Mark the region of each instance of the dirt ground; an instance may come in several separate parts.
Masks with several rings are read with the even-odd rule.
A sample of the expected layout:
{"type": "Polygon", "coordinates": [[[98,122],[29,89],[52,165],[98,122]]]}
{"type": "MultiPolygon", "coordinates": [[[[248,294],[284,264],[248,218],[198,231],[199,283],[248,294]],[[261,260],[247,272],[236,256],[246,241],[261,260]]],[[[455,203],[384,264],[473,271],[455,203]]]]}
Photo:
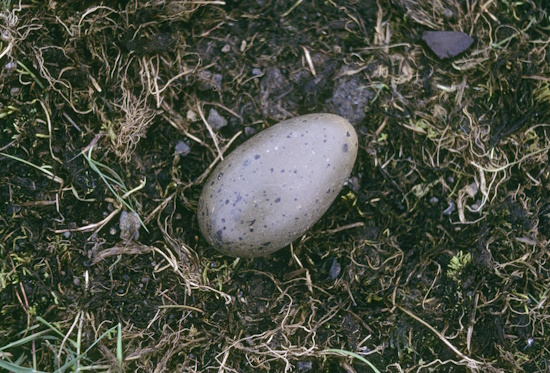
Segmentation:
{"type": "Polygon", "coordinates": [[[275,372],[550,372],[550,167],[550,10],[546,0],[347,0],[210,0],[28,1],[4,0],[0,7],[0,368],[8,371],[275,372]],[[337,113],[352,122],[359,135],[359,155],[348,184],[322,219],[291,247],[265,258],[233,259],[210,248],[200,234],[195,212],[202,185],[219,158],[256,133],[284,119],[315,112],[337,113]],[[465,52],[441,60],[422,37],[425,31],[463,31],[475,40],[465,52]]]}

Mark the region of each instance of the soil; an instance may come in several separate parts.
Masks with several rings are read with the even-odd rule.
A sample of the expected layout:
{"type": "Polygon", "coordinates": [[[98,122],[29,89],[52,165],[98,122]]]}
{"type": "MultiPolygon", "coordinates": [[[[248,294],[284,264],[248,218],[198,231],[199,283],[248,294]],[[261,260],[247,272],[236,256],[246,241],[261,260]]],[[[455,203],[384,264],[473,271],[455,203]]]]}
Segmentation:
{"type": "Polygon", "coordinates": [[[548,166],[550,109],[550,12],[545,0],[474,2],[454,0],[330,1],[84,1],[4,2],[0,11],[0,367],[12,372],[24,367],[44,371],[76,369],[96,371],[343,372],[542,372],[550,370],[550,300],[550,170],[548,166]],[[360,151],[349,182],[324,217],[294,245],[265,258],[235,259],[214,251],[201,236],[195,215],[202,184],[220,158],[258,132],[282,120],[314,112],[330,112],[348,119],[359,133],[360,151]],[[421,38],[426,31],[460,31],[474,38],[473,45],[456,56],[440,59],[421,38]]]}

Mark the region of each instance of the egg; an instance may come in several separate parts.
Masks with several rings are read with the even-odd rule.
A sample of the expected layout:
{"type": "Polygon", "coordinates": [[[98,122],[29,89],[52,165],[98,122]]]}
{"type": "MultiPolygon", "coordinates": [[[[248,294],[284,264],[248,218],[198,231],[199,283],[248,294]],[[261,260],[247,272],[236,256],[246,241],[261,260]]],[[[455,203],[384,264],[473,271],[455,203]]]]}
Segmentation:
{"type": "Polygon", "coordinates": [[[200,230],[210,245],[228,256],[250,258],[268,255],[286,246],[303,235],[328,209],[348,179],[356,159],[358,148],[358,139],[354,127],[342,117],[331,114],[309,114],[281,122],[255,135],[231,152],[215,169],[206,181],[199,200],[197,213],[200,230]]]}

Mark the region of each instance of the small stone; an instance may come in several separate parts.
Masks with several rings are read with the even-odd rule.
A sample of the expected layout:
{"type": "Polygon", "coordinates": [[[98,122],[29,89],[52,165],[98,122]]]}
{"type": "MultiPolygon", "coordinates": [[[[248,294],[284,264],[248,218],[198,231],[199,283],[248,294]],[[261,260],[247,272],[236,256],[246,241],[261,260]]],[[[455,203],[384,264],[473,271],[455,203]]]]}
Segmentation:
{"type": "Polygon", "coordinates": [[[214,84],[217,89],[221,89],[222,87],[223,76],[220,74],[214,74],[213,76],[213,80],[214,84]]]}
{"type": "Polygon", "coordinates": [[[256,130],[252,127],[247,126],[246,128],[245,126],[244,132],[246,137],[250,137],[256,134],[256,130]]]}
{"type": "Polygon", "coordinates": [[[433,52],[441,59],[451,58],[465,51],[470,47],[474,40],[473,38],[463,32],[449,31],[427,31],[423,33],[422,38],[433,52]]]}
{"type": "Polygon", "coordinates": [[[451,215],[456,209],[456,205],[454,201],[452,200],[450,200],[448,201],[449,205],[443,212],[444,215],[451,215]]]}
{"type": "Polygon", "coordinates": [[[139,237],[139,231],[141,224],[138,214],[132,211],[128,212],[123,210],[120,216],[119,226],[120,228],[120,238],[125,241],[137,240],[139,237]]]}
{"type": "Polygon", "coordinates": [[[216,90],[221,90],[223,78],[222,75],[217,73],[213,73],[207,70],[203,70],[198,73],[198,84],[197,88],[201,91],[216,90]]]}
{"type": "Polygon", "coordinates": [[[17,62],[14,60],[7,62],[4,67],[4,69],[8,72],[15,69],[17,66],[17,62]]]}
{"type": "Polygon", "coordinates": [[[288,81],[279,68],[274,67],[268,69],[261,80],[260,85],[261,96],[276,96],[281,94],[288,90],[289,86],[288,81]]]}
{"type": "Polygon", "coordinates": [[[338,261],[337,258],[334,258],[329,272],[331,277],[333,280],[337,278],[340,275],[341,271],[341,266],[338,261]]]}
{"type": "Polygon", "coordinates": [[[358,193],[360,190],[360,182],[358,177],[354,176],[350,178],[348,182],[348,186],[353,192],[358,193]]]}
{"type": "Polygon", "coordinates": [[[217,131],[226,126],[227,124],[227,120],[218,113],[216,109],[212,108],[211,110],[210,108],[209,114],[207,119],[208,123],[211,127],[213,130],[217,131]]]}
{"type": "Polygon", "coordinates": [[[176,144],[175,149],[175,154],[183,157],[189,154],[191,150],[189,146],[186,142],[182,141],[180,141],[176,144]]]}
{"type": "Polygon", "coordinates": [[[297,364],[297,368],[298,372],[303,373],[309,372],[312,371],[313,367],[313,363],[310,361],[298,361],[297,364]]]}

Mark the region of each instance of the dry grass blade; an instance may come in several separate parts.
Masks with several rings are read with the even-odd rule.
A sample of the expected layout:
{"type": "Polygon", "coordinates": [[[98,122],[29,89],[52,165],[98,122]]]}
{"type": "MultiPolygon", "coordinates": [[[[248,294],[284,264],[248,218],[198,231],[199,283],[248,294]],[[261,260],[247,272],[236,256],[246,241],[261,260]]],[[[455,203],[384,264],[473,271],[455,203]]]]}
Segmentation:
{"type": "Polygon", "coordinates": [[[446,345],[459,357],[472,369],[477,371],[483,367],[484,363],[471,358],[465,355],[461,352],[452,344],[439,332],[432,326],[428,323],[417,316],[411,312],[396,304],[396,307],[426,327],[431,331],[446,345]]]}
{"type": "MultiPolygon", "coordinates": [[[[350,1],[244,1],[188,0],[96,2],[7,0],[0,3],[0,363],[0,369],[10,371],[165,371],[286,372],[397,371],[546,372],[549,353],[550,225],[549,174],[550,130],[550,11],[543,1],[376,0],[350,1]],[[323,218],[298,240],[272,256],[237,260],[217,253],[201,235],[196,213],[203,183],[235,146],[282,120],[317,111],[338,114],[353,124],[359,137],[359,153],[349,181],[323,218]],[[462,32],[474,41],[461,55],[434,54],[422,36],[428,31],[462,32]],[[138,223],[132,210],[144,215],[138,223]]],[[[292,193],[296,185],[279,186],[275,178],[272,187],[292,193]]],[[[237,205],[226,219],[241,215],[237,205]]]]}

